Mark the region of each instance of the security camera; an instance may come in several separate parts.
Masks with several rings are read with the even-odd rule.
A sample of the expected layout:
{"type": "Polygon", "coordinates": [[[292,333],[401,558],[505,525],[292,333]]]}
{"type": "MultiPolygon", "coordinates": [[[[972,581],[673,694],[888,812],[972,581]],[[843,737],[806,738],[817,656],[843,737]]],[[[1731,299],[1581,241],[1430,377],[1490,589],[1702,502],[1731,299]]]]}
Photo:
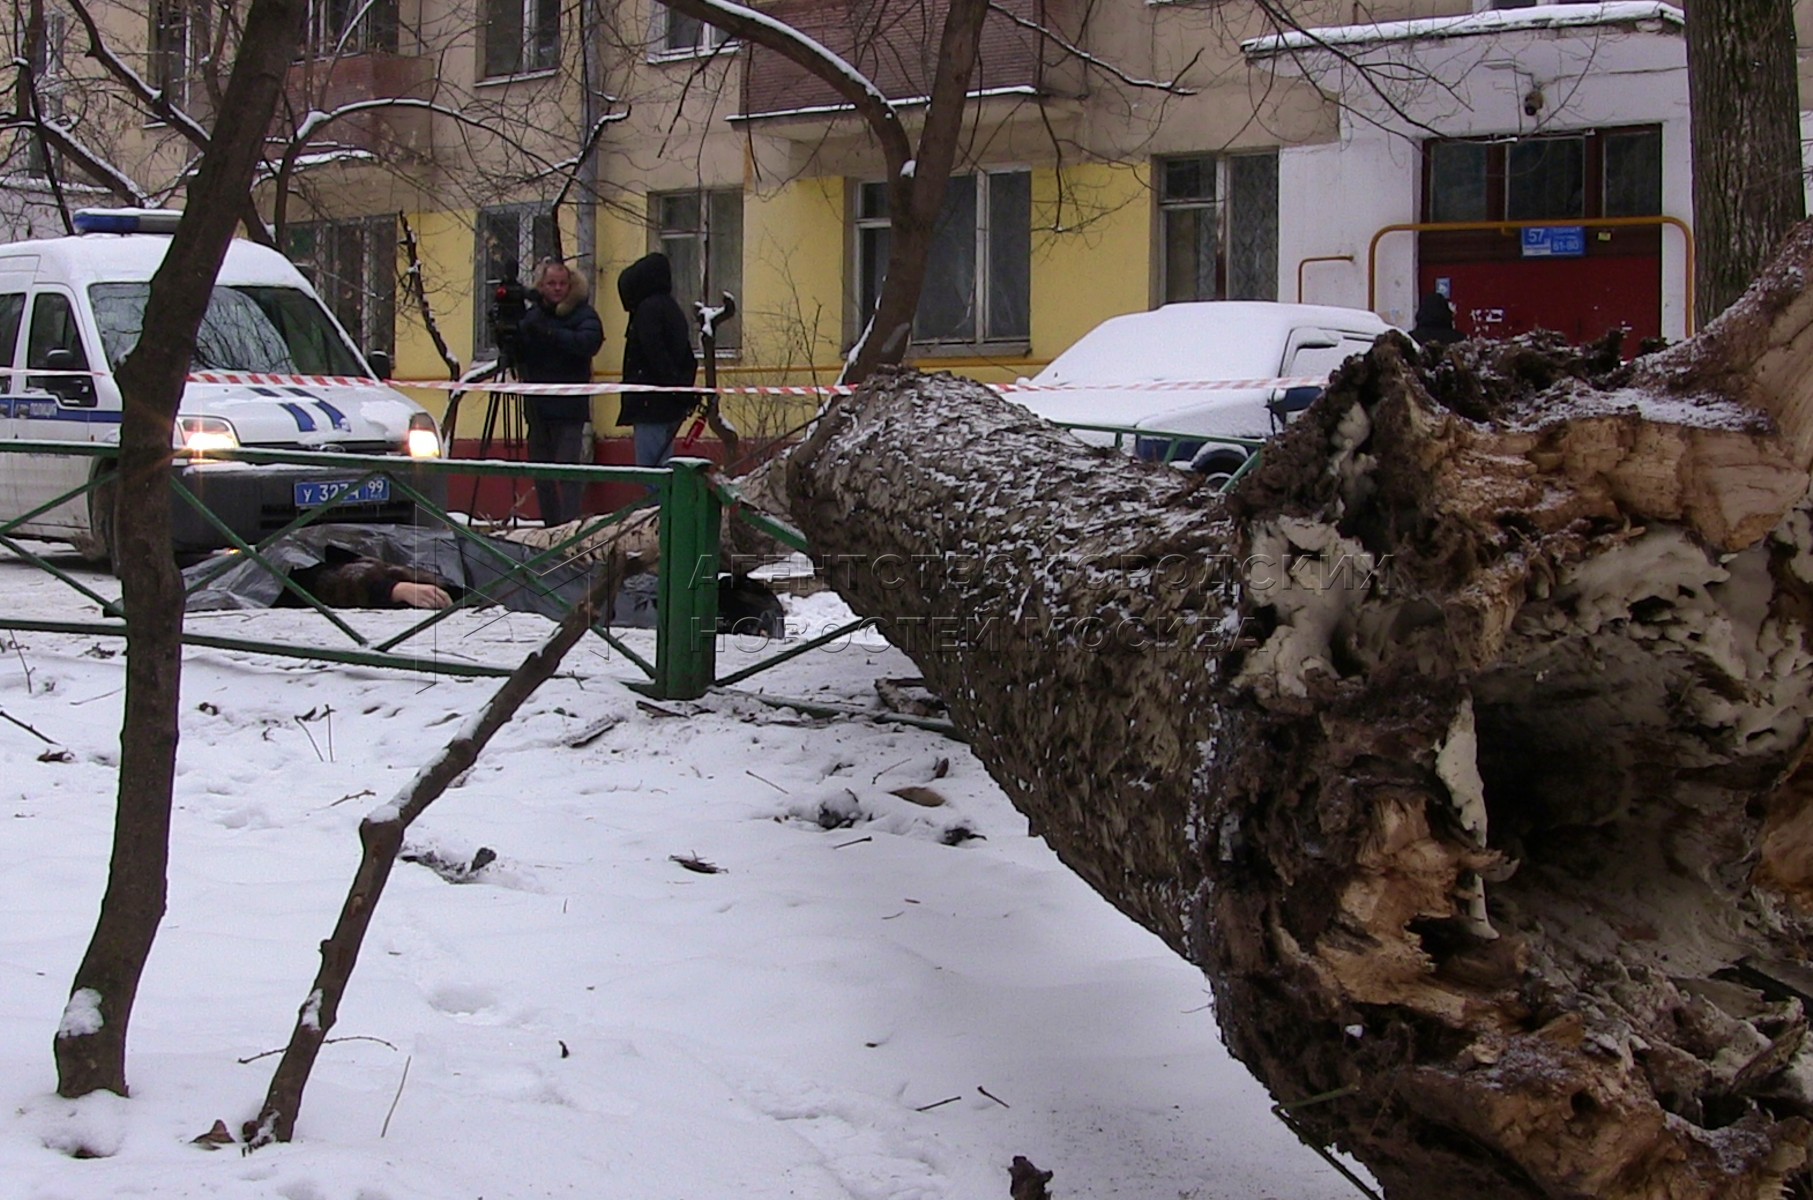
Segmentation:
{"type": "Polygon", "coordinates": [[[1545,97],[1540,87],[1532,87],[1523,98],[1523,112],[1528,117],[1536,117],[1545,104],[1545,97]]]}

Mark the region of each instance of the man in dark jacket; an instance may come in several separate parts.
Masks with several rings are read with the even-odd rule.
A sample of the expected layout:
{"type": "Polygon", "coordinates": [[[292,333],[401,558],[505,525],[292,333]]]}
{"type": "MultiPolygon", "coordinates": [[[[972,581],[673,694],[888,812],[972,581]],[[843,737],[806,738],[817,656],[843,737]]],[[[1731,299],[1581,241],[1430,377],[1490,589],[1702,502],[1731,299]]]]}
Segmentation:
{"type": "MultiPolygon", "coordinates": [[[[691,344],[690,324],[673,295],[671,263],[665,254],[657,252],[646,255],[623,270],[617,282],[620,299],[629,319],[625,336],[622,375],[625,384],[649,384],[670,387],[690,387],[694,384],[697,360],[691,344]]],[[[678,392],[624,392],[617,425],[633,427],[636,465],[648,467],[659,466],[668,459],[677,429],[698,401],[696,395],[678,392]]]]}
{"type": "MultiPolygon", "coordinates": [[[[543,259],[534,269],[531,304],[518,325],[517,373],[522,382],[591,383],[593,358],[603,343],[602,320],[588,300],[589,289],[585,275],[554,259],[543,259]]],[[[591,412],[590,396],[526,396],[524,404],[528,425],[528,458],[534,462],[581,463],[585,461],[585,427],[591,412]]],[[[561,524],[583,515],[583,484],[537,479],[536,486],[544,525],[561,524]]]]}
{"type": "Polygon", "coordinates": [[[1452,306],[1446,296],[1439,292],[1431,292],[1420,301],[1416,316],[1416,324],[1409,334],[1420,346],[1447,345],[1464,340],[1465,336],[1455,326],[1452,306]]]}

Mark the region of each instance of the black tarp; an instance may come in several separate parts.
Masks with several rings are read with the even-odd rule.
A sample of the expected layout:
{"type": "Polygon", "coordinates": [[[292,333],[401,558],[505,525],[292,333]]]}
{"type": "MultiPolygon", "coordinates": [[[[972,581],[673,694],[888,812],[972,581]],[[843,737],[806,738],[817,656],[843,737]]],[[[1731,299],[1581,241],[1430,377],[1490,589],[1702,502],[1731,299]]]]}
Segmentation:
{"type": "MultiPolygon", "coordinates": [[[[497,537],[483,537],[477,542],[446,529],[376,524],[320,524],[294,531],[260,553],[285,574],[329,561],[331,547],[348,555],[404,565],[435,574],[455,585],[459,594],[479,593],[475,604],[495,604],[557,620],[586,594],[599,567],[562,563],[562,556],[497,537]]],[[[207,582],[188,597],[187,611],[265,608],[278,604],[284,585],[260,563],[242,554],[229,554],[234,561],[223,568],[221,557],[209,558],[184,570],[188,584],[207,576],[207,582]]],[[[615,626],[652,627],[655,623],[655,576],[637,575],[624,582],[608,620],[615,626]]]]}

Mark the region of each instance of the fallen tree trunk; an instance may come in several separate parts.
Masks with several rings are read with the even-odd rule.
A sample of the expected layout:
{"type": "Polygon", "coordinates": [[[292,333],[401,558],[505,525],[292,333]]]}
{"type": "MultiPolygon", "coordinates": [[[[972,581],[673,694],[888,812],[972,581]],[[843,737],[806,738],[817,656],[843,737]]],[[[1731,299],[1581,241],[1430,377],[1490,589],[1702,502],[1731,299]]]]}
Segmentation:
{"type": "Polygon", "coordinates": [[[1770,1197],[1807,1194],[1813,1063],[1806,1036],[1813,972],[1801,967],[1813,887],[1813,768],[1800,769],[1813,713],[1812,406],[1813,306],[1800,281],[1813,266],[1813,235],[1803,229],[1784,262],[1700,340],[1627,368],[1609,345],[1582,352],[1539,341],[1462,347],[1430,366],[1396,335],[1352,363],[1228,500],[1186,488],[1182,474],[1088,449],[983,389],[948,377],[887,374],[828,415],[788,468],[792,510],[838,590],[914,659],[1031,827],[1104,896],[1208,973],[1226,1042],[1307,1130],[1359,1157],[1395,1200],[1501,1197],[1770,1197]]]}

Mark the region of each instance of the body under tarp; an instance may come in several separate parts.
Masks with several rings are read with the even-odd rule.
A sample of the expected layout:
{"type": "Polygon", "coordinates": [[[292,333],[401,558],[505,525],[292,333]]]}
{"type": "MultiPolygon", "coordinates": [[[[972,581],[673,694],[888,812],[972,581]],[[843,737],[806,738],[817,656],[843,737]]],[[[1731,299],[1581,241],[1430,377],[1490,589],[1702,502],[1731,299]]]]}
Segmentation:
{"type": "MultiPolygon", "coordinates": [[[[368,559],[409,568],[421,581],[441,583],[457,601],[474,606],[495,604],[557,620],[585,595],[602,563],[566,561],[569,556],[496,536],[467,537],[449,529],[373,524],[323,524],[298,529],[261,551],[264,558],[287,575],[324,565],[368,559]]],[[[188,596],[188,612],[275,607],[294,595],[277,576],[249,556],[234,553],[224,569],[220,557],[207,559],[184,570],[186,582],[207,581],[188,596]]],[[[611,625],[646,628],[655,625],[657,578],[646,573],[630,577],[620,588],[608,619],[611,625]]]]}

